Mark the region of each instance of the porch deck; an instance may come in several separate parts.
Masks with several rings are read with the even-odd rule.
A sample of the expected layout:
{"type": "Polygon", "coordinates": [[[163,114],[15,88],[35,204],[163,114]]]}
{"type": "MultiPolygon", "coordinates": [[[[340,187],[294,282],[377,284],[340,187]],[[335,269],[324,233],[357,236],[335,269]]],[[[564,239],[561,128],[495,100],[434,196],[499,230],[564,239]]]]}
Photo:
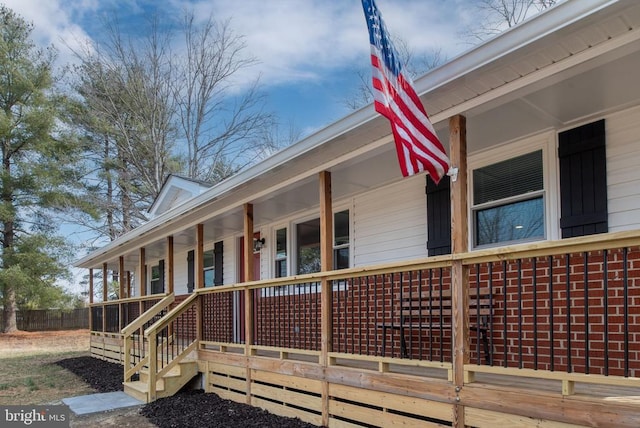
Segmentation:
{"type": "Polygon", "coordinates": [[[437,426],[455,423],[462,417],[468,426],[640,426],[640,260],[640,232],[627,232],[425,259],[414,262],[262,281],[198,290],[155,321],[148,314],[136,337],[147,344],[127,348],[127,340],[114,326],[124,327],[124,316],[143,304],[135,299],[102,303],[92,306],[92,350],[99,354],[99,342],[110,343],[112,359],[122,359],[128,372],[144,360],[157,361],[159,374],[184,352],[195,350],[206,390],[237,401],[246,402],[274,412],[333,427],[414,425],[437,426]],[[401,315],[401,296],[433,296],[452,293],[452,309],[432,308],[440,319],[427,326],[413,323],[405,329],[379,329],[380,322],[399,323],[401,315]],[[478,333],[469,329],[469,310],[474,289],[491,289],[488,338],[492,353],[487,365],[478,333]]]}

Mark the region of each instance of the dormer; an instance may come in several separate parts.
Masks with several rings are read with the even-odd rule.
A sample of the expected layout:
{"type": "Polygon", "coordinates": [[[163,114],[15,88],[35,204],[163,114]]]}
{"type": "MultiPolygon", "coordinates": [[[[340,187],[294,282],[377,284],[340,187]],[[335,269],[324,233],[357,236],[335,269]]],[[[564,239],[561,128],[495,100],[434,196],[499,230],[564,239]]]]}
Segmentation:
{"type": "Polygon", "coordinates": [[[170,174],[165,180],[160,192],[149,209],[149,218],[154,218],[168,211],[199,195],[211,187],[211,184],[203,181],[188,178],[173,174],[170,174]]]}

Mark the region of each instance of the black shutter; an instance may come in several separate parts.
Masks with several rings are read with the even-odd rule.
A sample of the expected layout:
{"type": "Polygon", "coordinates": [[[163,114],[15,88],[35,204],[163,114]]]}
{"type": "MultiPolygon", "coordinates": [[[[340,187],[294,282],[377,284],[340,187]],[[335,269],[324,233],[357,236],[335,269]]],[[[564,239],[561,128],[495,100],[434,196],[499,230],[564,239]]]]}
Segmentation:
{"type": "Polygon", "coordinates": [[[427,244],[428,256],[442,255],[451,253],[451,213],[450,190],[450,177],[445,175],[437,185],[427,176],[426,192],[427,198],[427,223],[428,239],[427,244]]]}
{"type": "Polygon", "coordinates": [[[606,176],[605,121],[601,120],[559,134],[559,147],[558,152],[560,167],[561,218],[560,223],[563,238],[581,236],[608,232],[607,189],[606,176]]]}
{"type": "Polygon", "coordinates": [[[219,241],[214,244],[214,286],[223,285],[223,241],[219,241]]]}
{"type": "Polygon", "coordinates": [[[195,250],[190,250],[187,255],[187,289],[188,293],[192,293],[194,289],[195,269],[194,262],[195,254],[195,250]]]}
{"type": "Polygon", "coordinates": [[[158,289],[157,293],[164,293],[165,289],[165,264],[164,260],[160,260],[159,263],[159,274],[158,289]]]}

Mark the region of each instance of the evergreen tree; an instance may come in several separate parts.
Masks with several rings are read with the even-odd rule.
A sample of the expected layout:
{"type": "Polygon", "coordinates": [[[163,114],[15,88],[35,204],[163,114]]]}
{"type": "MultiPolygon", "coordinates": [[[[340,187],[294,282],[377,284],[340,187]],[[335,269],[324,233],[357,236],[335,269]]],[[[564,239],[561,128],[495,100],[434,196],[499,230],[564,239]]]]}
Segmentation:
{"type": "Polygon", "coordinates": [[[3,310],[5,332],[17,330],[15,314],[19,304],[27,307],[58,304],[65,292],[55,283],[67,272],[65,261],[68,249],[56,235],[56,224],[52,215],[77,208],[82,205],[82,198],[78,197],[78,172],[76,156],[80,153],[76,140],[66,133],[61,121],[65,99],[55,94],[52,75],[52,65],[56,55],[53,49],[38,49],[30,38],[33,26],[4,6],[0,7],[0,148],[2,159],[0,170],[0,238],[2,245],[0,256],[0,298],[3,310]]]}

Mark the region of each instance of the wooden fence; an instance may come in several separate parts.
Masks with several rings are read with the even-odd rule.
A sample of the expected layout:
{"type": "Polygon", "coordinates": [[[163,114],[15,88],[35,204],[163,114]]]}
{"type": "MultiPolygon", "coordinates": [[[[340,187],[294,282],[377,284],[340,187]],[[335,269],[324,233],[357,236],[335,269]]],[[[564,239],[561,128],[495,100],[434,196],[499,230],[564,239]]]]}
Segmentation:
{"type": "MultiPolygon", "coordinates": [[[[28,331],[60,330],[81,329],[89,329],[89,308],[81,308],[68,310],[56,309],[20,310],[16,312],[16,316],[17,326],[19,330],[28,331]]],[[[4,322],[3,311],[0,309],[0,330],[4,329],[4,322]]]]}

